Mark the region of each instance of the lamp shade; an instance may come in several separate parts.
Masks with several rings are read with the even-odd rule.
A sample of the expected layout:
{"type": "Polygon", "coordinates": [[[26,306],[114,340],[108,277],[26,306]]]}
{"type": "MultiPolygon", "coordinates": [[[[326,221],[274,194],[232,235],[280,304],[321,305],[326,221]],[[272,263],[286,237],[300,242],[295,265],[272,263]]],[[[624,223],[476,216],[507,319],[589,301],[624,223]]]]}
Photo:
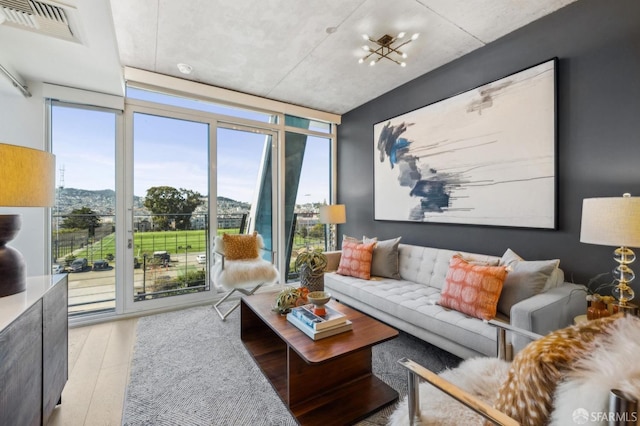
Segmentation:
{"type": "Polygon", "coordinates": [[[622,197],[590,198],[583,200],[582,218],[580,242],[618,247],[640,247],[640,197],[632,197],[627,194],[622,197]]]}
{"type": "Polygon", "coordinates": [[[327,224],[341,224],[346,223],[346,209],[344,204],[337,204],[335,205],[328,205],[320,206],[319,211],[319,219],[320,223],[327,224]]]}
{"type": "Polygon", "coordinates": [[[54,205],[55,197],[55,156],[50,153],[30,148],[0,143],[0,206],[15,207],[45,207],[54,205]]]}

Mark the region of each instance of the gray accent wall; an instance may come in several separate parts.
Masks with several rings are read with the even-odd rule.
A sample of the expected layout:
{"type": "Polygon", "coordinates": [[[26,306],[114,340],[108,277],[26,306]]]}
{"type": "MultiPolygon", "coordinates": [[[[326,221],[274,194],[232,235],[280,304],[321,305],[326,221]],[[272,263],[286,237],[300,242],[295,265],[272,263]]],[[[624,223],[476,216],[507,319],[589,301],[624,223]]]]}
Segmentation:
{"type": "MultiPolygon", "coordinates": [[[[568,6],[461,58],[416,79],[343,115],[338,131],[338,201],[347,205],[347,223],[339,226],[339,233],[355,236],[376,236],[383,239],[401,236],[404,243],[498,255],[510,248],[528,260],[559,258],[567,280],[583,284],[591,277],[614,268],[613,248],[579,243],[582,200],[589,197],[621,196],[625,191],[640,197],[640,0],[580,0],[568,6]],[[374,157],[373,124],[446,98],[529,67],[554,57],[558,58],[557,218],[558,230],[547,230],[385,221],[375,221],[373,213],[373,163],[374,157]]],[[[640,260],[632,265],[638,277],[632,285],[637,294],[635,302],[640,301],[640,260]]],[[[404,72],[392,63],[379,63],[391,72],[404,72]]],[[[428,40],[428,28],[420,31],[428,40]]],[[[635,251],[640,258],[640,248],[635,251]]]]}

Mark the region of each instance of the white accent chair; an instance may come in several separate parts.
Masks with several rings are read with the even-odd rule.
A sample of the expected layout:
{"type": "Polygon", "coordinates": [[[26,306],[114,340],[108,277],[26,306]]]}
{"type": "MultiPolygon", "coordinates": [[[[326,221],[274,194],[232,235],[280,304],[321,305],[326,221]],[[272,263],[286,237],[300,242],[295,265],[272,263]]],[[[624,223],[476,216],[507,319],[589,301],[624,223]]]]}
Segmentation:
{"type": "MultiPolygon", "coordinates": [[[[264,259],[260,256],[260,252],[264,250],[264,243],[262,238],[259,234],[253,233],[257,246],[253,253],[257,253],[257,257],[231,256],[227,255],[224,236],[217,236],[214,243],[213,256],[212,278],[215,286],[222,288],[228,292],[215,304],[214,308],[223,321],[240,305],[240,300],[236,301],[225,313],[221,311],[220,306],[236,292],[248,296],[253,294],[264,285],[276,284],[279,280],[279,272],[273,264],[273,253],[271,252],[271,262],[264,259]]],[[[235,235],[232,239],[250,239],[253,235],[235,235]]],[[[231,240],[227,239],[227,246],[231,240]]]]}
{"type": "MultiPolygon", "coordinates": [[[[629,315],[616,321],[607,334],[597,338],[581,358],[577,359],[565,373],[553,396],[553,411],[545,423],[551,426],[561,426],[572,424],[626,426],[640,424],[637,405],[640,398],[640,364],[632,361],[640,349],[640,319],[629,315]]],[[[469,425],[484,425],[486,421],[503,426],[516,426],[520,423],[492,406],[488,401],[494,400],[498,390],[506,378],[509,370],[509,363],[500,358],[478,357],[464,361],[459,367],[437,374],[407,358],[398,361],[408,372],[408,394],[391,415],[389,421],[389,426],[424,425],[446,426],[462,424],[469,425]]],[[[499,328],[499,342],[502,346],[505,341],[505,331],[522,334],[528,339],[534,340],[542,336],[492,320],[490,324],[499,328]]],[[[534,419],[529,419],[528,424],[541,424],[534,419]]],[[[499,350],[500,356],[504,356],[504,351],[499,350]]]]}

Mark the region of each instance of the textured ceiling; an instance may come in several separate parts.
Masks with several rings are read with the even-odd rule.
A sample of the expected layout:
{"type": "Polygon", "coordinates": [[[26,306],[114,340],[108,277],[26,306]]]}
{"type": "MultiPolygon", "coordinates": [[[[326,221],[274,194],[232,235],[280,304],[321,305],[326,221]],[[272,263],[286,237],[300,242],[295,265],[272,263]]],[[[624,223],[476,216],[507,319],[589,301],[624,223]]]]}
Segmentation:
{"type": "Polygon", "coordinates": [[[318,0],[311,1],[293,0],[194,0],[187,2],[176,0],[111,0],[116,33],[121,61],[125,65],[184,78],[177,70],[177,63],[188,63],[195,69],[187,79],[331,112],[344,113],[417,77],[488,43],[573,1],[565,0],[318,0]],[[363,55],[361,34],[367,34],[376,39],[385,34],[396,35],[403,30],[410,34],[418,32],[421,36],[406,47],[408,65],[403,68],[385,58],[373,67],[357,62],[363,55]],[[327,27],[337,27],[333,34],[326,33],[327,27]]]}
{"type": "MultiPolygon", "coordinates": [[[[392,0],[176,0],[57,0],[58,4],[70,10],[78,31],[79,44],[0,24],[0,63],[21,80],[52,83],[117,95],[123,95],[122,66],[129,66],[321,110],[342,114],[401,85],[474,50],[576,0],[392,0]],[[406,46],[407,66],[403,68],[383,58],[374,68],[357,62],[364,55],[362,33],[376,39],[385,34],[396,35],[402,31],[421,34],[418,39],[406,46]],[[195,71],[187,76],[179,73],[177,63],[189,63],[195,71]],[[328,33],[327,27],[334,27],[336,32],[328,33]]],[[[0,92],[20,96],[7,80],[0,77],[0,92]]]]}

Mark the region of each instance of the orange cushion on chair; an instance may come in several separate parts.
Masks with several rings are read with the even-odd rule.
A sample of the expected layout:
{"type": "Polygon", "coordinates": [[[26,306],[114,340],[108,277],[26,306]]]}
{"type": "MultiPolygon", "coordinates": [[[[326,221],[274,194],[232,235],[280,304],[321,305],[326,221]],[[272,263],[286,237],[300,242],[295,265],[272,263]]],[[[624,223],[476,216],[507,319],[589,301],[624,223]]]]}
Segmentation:
{"type": "Polygon", "coordinates": [[[444,286],[441,291],[439,305],[482,319],[489,320],[496,317],[497,305],[507,273],[505,266],[486,266],[469,263],[460,256],[456,255],[451,258],[444,286]]]}
{"type": "Polygon", "coordinates": [[[223,234],[224,252],[225,257],[229,260],[235,260],[254,259],[259,257],[257,231],[252,234],[223,234]]]}
{"type": "Polygon", "coordinates": [[[371,276],[371,263],[376,242],[365,244],[343,240],[342,247],[342,252],[339,265],[337,272],[339,274],[368,280],[371,276]]]}

